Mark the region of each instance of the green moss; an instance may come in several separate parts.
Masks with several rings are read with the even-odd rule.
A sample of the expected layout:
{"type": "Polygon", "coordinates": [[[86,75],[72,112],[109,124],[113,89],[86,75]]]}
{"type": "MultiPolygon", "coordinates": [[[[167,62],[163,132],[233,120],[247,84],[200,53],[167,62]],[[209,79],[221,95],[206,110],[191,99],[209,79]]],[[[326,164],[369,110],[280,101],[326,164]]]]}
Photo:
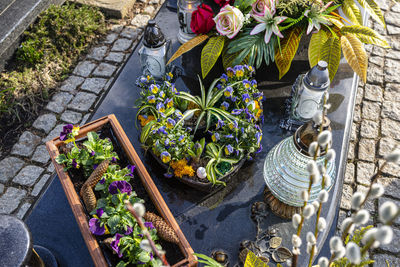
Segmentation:
{"type": "Polygon", "coordinates": [[[0,119],[4,120],[5,117],[15,118],[19,120],[22,113],[36,113],[38,108],[38,103],[48,98],[52,88],[55,88],[56,82],[66,77],[72,65],[96,38],[99,34],[103,34],[106,30],[104,17],[98,9],[86,6],[78,6],[68,3],[61,6],[52,6],[48,9],[40,14],[37,21],[24,34],[22,43],[16,54],[16,60],[14,70],[2,73],[0,79],[0,119]]]}

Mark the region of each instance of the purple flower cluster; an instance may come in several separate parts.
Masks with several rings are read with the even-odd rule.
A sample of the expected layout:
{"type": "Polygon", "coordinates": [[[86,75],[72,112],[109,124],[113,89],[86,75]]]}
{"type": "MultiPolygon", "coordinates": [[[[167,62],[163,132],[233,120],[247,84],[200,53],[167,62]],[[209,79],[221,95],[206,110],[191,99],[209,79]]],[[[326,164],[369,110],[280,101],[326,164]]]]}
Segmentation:
{"type": "Polygon", "coordinates": [[[120,192],[121,193],[126,193],[129,195],[131,194],[132,190],[132,189],[131,185],[127,182],[123,180],[118,180],[120,181],[115,181],[110,184],[108,190],[110,194],[116,194],[120,192]]]}
{"type": "Polygon", "coordinates": [[[68,135],[71,133],[72,133],[73,126],[72,124],[68,124],[64,126],[63,125],[63,130],[60,134],[60,140],[63,141],[67,140],[68,139],[68,135]]]}

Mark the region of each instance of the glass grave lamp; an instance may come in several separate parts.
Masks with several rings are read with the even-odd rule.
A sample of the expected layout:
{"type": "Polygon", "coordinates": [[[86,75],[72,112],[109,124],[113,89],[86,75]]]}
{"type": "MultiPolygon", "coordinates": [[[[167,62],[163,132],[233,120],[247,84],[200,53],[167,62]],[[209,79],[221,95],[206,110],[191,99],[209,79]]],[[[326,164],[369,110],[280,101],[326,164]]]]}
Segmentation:
{"type": "Polygon", "coordinates": [[[154,20],[149,20],[147,25],[144,31],[143,46],[139,49],[138,53],[140,58],[140,62],[143,74],[144,75],[151,75],[157,80],[161,80],[164,76],[166,72],[166,64],[168,59],[170,55],[170,47],[171,41],[165,39],[164,35],[159,27],[154,20]]]}
{"type": "Polygon", "coordinates": [[[191,22],[192,13],[197,9],[197,6],[201,4],[201,1],[197,0],[178,0],[178,19],[180,26],[180,28],[178,34],[178,38],[179,42],[183,44],[196,36],[192,31],[190,26],[191,22]]]}
{"type": "Polygon", "coordinates": [[[323,110],[323,104],[325,95],[328,91],[330,84],[328,65],[326,61],[319,61],[317,65],[315,66],[305,74],[299,75],[292,87],[291,98],[287,100],[287,113],[289,118],[281,121],[281,127],[289,130],[296,129],[306,122],[312,119],[315,114],[323,110]]]}
{"type": "MultiPolygon", "coordinates": [[[[298,128],[294,135],[283,140],[270,150],[265,160],[263,173],[267,188],[273,196],[275,198],[284,204],[284,208],[293,207],[302,207],[304,203],[300,196],[300,192],[308,189],[309,183],[309,175],[307,171],[307,165],[309,161],[313,159],[308,153],[309,146],[312,142],[317,140],[319,127],[311,120],[298,128]]],[[[328,191],[332,188],[336,175],[335,165],[334,161],[329,161],[327,167],[326,173],[331,182],[325,189],[328,191]]],[[[318,195],[322,189],[321,180],[317,183],[312,185],[309,198],[309,204],[317,199],[318,195]]],[[[318,165],[324,164],[326,155],[323,152],[316,160],[318,165]]],[[[323,123],[323,130],[329,129],[330,120],[327,117],[323,123]]],[[[287,214],[290,219],[292,214],[287,214]]]]}

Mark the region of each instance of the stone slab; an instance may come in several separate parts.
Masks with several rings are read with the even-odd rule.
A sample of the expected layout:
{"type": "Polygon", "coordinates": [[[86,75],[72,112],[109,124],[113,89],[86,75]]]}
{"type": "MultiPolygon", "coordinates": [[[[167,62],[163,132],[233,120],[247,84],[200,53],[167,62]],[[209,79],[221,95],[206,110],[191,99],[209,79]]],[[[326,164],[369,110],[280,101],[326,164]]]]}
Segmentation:
{"type": "Polygon", "coordinates": [[[24,198],[26,194],[26,190],[14,188],[15,187],[9,187],[6,191],[0,198],[0,213],[9,214],[16,210],[19,205],[20,201],[24,198]]]}
{"type": "Polygon", "coordinates": [[[70,1],[75,2],[91,6],[94,6],[99,8],[104,12],[106,16],[118,18],[124,18],[133,7],[133,6],[136,1],[137,0],[72,0],[70,1]]]}
{"type": "Polygon", "coordinates": [[[24,161],[18,158],[12,157],[8,157],[0,161],[0,182],[6,183],[7,182],[12,178],[15,176],[15,175],[22,167],[25,164],[24,161]]]}
{"type": "Polygon", "coordinates": [[[50,113],[48,114],[44,114],[38,117],[33,124],[33,127],[37,129],[42,130],[46,133],[50,132],[51,130],[55,125],[57,121],[57,119],[55,115],[50,113]]]}
{"type": "Polygon", "coordinates": [[[34,154],[33,155],[32,160],[39,163],[46,164],[50,159],[50,157],[45,145],[41,145],[37,147],[34,154]]]}
{"type": "Polygon", "coordinates": [[[28,131],[25,131],[20,137],[18,143],[15,144],[12,149],[11,154],[16,155],[23,156],[27,156],[25,157],[31,156],[35,148],[39,143],[40,141],[40,137],[28,131]]]}
{"type": "Polygon", "coordinates": [[[31,165],[24,167],[17,175],[12,181],[21,185],[32,186],[36,181],[42,173],[45,170],[42,168],[37,166],[31,165]]]}

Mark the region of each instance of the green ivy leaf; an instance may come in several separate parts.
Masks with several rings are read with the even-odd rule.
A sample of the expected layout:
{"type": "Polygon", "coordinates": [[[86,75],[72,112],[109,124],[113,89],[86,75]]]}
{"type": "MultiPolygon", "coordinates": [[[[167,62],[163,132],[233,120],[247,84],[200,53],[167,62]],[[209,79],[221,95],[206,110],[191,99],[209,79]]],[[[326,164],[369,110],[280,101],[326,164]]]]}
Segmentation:
{"type": "Polygon", "coordinates": [[[215,36],[209,39],[209,40],[202,50],[201,57],[201,63],[202,75],[203,79],[207,76],[210,71],[217,61],[224,47],[225,37],[223,36],[215,36]]]}
{"type": "Polygon", "coordinates": [[[58,164],[62,164],[68,162],[68,160],[65,154],[61,154],[57,156],[56,159],[55,159],[58,164]]]}

